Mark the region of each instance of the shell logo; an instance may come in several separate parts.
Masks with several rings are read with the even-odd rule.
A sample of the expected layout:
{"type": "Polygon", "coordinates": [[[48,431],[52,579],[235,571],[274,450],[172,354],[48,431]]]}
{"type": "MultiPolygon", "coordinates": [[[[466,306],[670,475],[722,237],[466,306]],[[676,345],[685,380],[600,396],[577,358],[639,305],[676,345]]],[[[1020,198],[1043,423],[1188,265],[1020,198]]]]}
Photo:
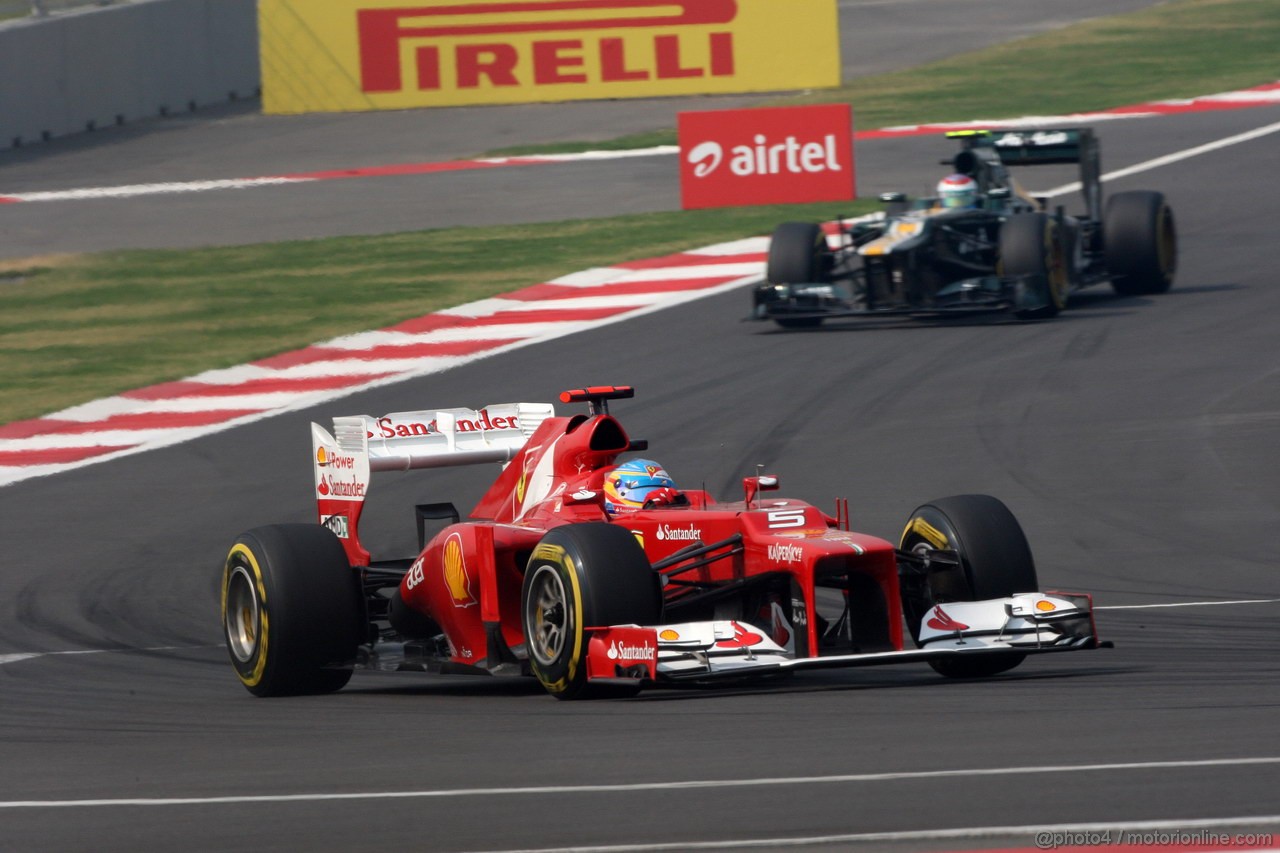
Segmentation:
{"type": "Polygon", "coordinates": [[[462,608],[474,605],[477,601],[471,591],[471,582],[466,567],[462,540],[460,534],[454,533],[447,540],[443,549],[443,563],[444,579],[454,606],[462,608]]]}
{"type": "Polygon", "coordinates": [[[1041,612],[1052,612],[1057,609],[1056,605],[1051,601],[1046,599],[1042,599],[1036,602],[1036,609],[1041,612]]]}
{"type": "Polygon", "coordinates": [[[316,463],[320,466],[326,466],[328,463],[328,456],[325,447],[319,447],[316,452],[316,463]]]}
{"type": "Polygon", "coordinates": [[[664,629],[658,634],[659,639],[666,641],[676,641],[680,639],[680,634],[676,631],[672,629],[664,629]]]}

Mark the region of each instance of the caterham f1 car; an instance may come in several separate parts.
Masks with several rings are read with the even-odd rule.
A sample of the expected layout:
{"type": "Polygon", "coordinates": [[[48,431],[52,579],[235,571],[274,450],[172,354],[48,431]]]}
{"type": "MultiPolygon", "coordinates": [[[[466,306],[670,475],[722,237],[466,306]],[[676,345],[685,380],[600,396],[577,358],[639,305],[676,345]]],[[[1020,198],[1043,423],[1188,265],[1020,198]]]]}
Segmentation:
{"type": "Polygon", "coordinates": [[[1020,525],[1002,502],[985,495],[953,496],[922,505],[908,518],[898,544],[849,530],[847,503],[838,500],[834,516],[800,500],[765,497],[779,486],[776,476],[746,476],[741,500],[720,503],[704,490],[679,491],[659,465],[637,458],[618,464],[620,454],[646,449],[608,411],[608,401],[634,396],[630,387],[603,386],[567,391],[561,401],[588,404],[590,414],[556,415],[551,404],[519,403],[333,419],[333,431],[311,425],[317,524],[275,524],[246,531],[231,547],[222,576],[222,620],[231,662],[246,689],[258,696],[329,692],[345,686],[354,668],[532,676],[559,699],[633,694],[646,685],[768,676],[806,668],[926,662],[945,676],[978,677],[1006,671],[1031,654],[1099,647],[1088,595],[1039,591],[1033,559],[1020,525]],[[464,522],[451,502],[416,505],[419,553],[407,559],[373,559],[359,533],[372,472],[482,463],[504,462],[501,473],[464,522]]]}
{"type": "Polygon", "coordinates": [[[911,200],[899,191],[879,196],[887,207],[882,213],[837,224],[831,237],[816,223],[786,222],[774,229],[767,261],[766,281],[753,289],[753,319],[772,320],[784,327],[810,327],[836,317],[939,316],[1005,311],[1023,320],[1048,319],[1064,309],[1073,290],[1107,281],[1121,295],[1159,294],[1171,287],[1177,263],[1177,240],[1173,214],[1161,192],[1129,191],[1112,194],[1103,208],[1098,141],[1090,128],[1009,131],[964,131],[947,134],[961,143],[961,151],[948,161],[955,173],[938,187],[940,195],[911,200]],[[1062,206],[1047,210],[1047,199],[1032,198],[1010,175],[1007,166],[1078,163],[1084,213],[1069,216],[1062,206]],[[964,198],[949,197],[950,181],[963,191],[964,198]]]}

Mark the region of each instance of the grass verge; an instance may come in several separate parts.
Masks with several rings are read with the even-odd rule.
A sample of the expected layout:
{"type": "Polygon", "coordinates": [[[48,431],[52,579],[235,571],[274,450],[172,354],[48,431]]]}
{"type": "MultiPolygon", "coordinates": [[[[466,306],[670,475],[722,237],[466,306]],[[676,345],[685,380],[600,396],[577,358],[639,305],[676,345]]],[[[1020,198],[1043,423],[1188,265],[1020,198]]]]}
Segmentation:
{"type": "Polygon", "coordinates": [[[869,211],[878,205],[862,201],[840,205],[803,205],[639,215],[487,229],[470,228],[179,251],[134,251],[31,259],[0,264],[0,423],[28,418],[156,382],[179,379],[207,369],[231,366],[347,333],[378,328],[447,307],[503,293],[577,271],[766,233],[784,219],[810,220],[869,211]]]}

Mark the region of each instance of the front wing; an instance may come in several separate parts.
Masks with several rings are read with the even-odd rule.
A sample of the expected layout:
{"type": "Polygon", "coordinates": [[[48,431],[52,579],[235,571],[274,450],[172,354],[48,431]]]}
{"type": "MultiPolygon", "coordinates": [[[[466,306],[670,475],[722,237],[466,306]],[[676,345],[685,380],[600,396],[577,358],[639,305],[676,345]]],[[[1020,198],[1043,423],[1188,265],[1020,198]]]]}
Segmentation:
{"type": "Polygon", "coordinates": [[[805,669],[855,667],[943,660],[957,655],[1030,654],[1100,648],[1088,595],[1055,592],[1018,594],[1007,598],[973,602],[956,602],[935,606],[921,619],[919,649],[800,658],[758,628],[732,620],[657,626],[614,626],[594,629],[588,648],[587,671],[589,680],[616,683],[705,681],[763,675],[805,669]]]}
{"type": "Polygon", "coordinates": [[[990,275],[958,280],[946,285],[926,299],[918,297],[915,304],[890,307],[868,307],[842,293],[839,285],[828,284],[758,285],[754,294],[755,307],[751,320],[795,321],[896,316],[938,316],[1006,311],[1031,312],[1047,307],[1051,300],[1049,281],[1045,275],[999,276],[990,275]]]}

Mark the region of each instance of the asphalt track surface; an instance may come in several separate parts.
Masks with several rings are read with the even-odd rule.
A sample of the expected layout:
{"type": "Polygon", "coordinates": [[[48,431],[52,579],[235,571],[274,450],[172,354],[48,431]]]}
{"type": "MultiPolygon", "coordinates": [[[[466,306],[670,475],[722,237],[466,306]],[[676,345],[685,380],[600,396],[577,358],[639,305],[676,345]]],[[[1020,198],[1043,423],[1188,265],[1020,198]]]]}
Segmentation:
{"type": "MultiPolygon", "coordinates": [[[[1280,582],[1271,541],[1280,523],[1280,387],[1273,244],[1280,152],[1274,134],[1115,182],[1108,189],[1162,188],[1177,213],[1183,248],[1178,284],[1164,297],[1118,298],[1105,289],[1085,292],[1054,322],[835,327],[799,334],[741,322],[748,297],[734,292],[155,452],[0,489],[4,536],[0,602],[0,850],[498,850],[634,843],[680,849],[729,840],[774,840],[760,849],[791,849],[795,839],[844,837],[817,848],[860,849],[1032,847],[1037,829],[1088,824],[1133,828],[1210,820],[1217,831],[1277,832],[1280,582]],[[217,572],[232,536],[260,522],[310,520],[307,423],[334,415],[548,398],[585,382],[633,383],[640,395],[613,410],[681,482],[729,497],[757,462],[782,475],[783,492],[824,505],[848,496],[855,528],[893,539],[916,504],[951,493],[982,491],[1005,499],[1025,525],[1045,586],[1095,592],[1101,631],[1116,649],[1036,659],[993,681],[947,681],[920,667],[804,674],[782,684],[712,690],[652,690],[631,701],[560,704],[524,681],[361,674],[332,697],[255,701],[234,681],[216,622],[217,572]],[[1219,601],[1260,603],[1122,609],[1219,601]]],[[[412,503],[446,499],[468,508],[496,470],[485,467],[375,478],[366,533],[385,557],[413,551],[412,503]]],[[[1279,121],[1278,108],[1113,123],[1101,131],[1108,171],[1279,121]]],[[[867,143],[867,157],[901,161],[902,180],[933,180],[941,139],[867,143]]]]}

